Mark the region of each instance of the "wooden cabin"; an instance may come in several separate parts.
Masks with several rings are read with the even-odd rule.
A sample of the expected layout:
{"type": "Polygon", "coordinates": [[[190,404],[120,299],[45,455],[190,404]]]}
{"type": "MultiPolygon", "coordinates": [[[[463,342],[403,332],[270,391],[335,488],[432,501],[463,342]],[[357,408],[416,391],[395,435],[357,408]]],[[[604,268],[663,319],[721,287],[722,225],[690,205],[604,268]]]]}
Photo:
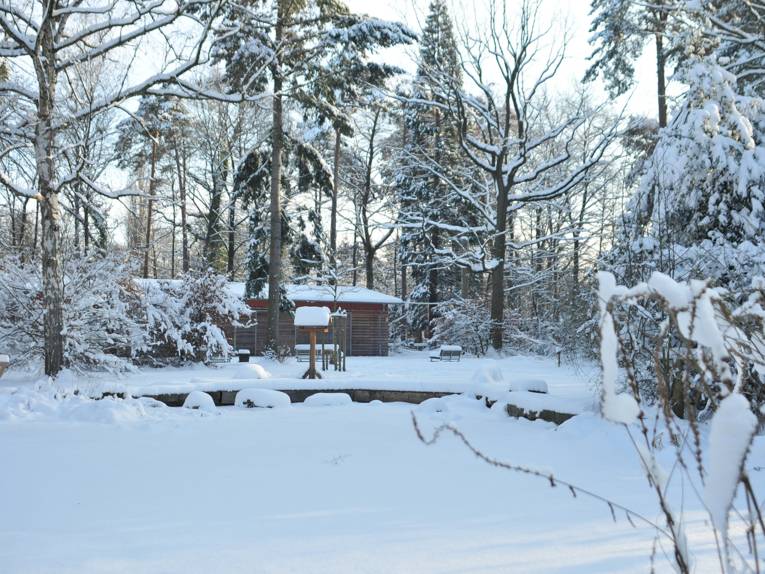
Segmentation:
{"type": "MultiPolygon", "coordinates": [[[[287,297],[297,306],[328,306],[332,312],[345,311],[347,319],[345,348],[347,355],[388,356],[389,334],[388,309],[390,305],[401,304],[401,299],[362,287],[346,286],[318,286],[289,284],[285,286],[287,297]]],[[[262,293],[259,297],[246,299],[249,306],[255,310],[254,318],[258,322],[251,327],[227,329],[231,342],[235,349],[248,349],[253,354],[262,354],[266,340],[267,322],[267,293],[262,293]]],[[[279,344],[293,350],[295,344],[308,344],[308,335],[295,327],[292,314],[282,313],[280,317],[279,344]]],[[[230,288],[240,293],[244,298],[244,283],[231,283],[230,288]]],[[[332,343],[332,332],[324,336],[324,343],[332,343]]]]}

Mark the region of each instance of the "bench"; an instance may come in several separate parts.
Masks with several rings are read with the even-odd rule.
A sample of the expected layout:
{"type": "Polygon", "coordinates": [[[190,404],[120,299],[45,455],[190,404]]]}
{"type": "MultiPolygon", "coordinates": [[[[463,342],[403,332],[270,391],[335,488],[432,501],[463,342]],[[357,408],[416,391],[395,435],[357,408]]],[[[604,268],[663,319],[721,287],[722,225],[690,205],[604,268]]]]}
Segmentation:
{"type": "Polygon", "coordinates": [[[444,345],[430,352],[430,359],[431,361],[459,362],[462,354],[462,348],[457,345],[444,345]]]}
{"type": "Polygon", "coordinates": [[[2,376],[9,366],[10,364],[10,357],[6,354],[0,354],[0,377],[3,377],[2,376]]]}
{"type": "MultiPolygon", "coordinates": [[[[296,344],[294,347],[296,358],[298,362],[310,362],[310,344],[296,344]]],[[[328,356],[335,352],[334,348],[332,344],[323,344],[328,356]]],[[[322,345],[317,343],[316,348],[317,359],[322,359],[322,345]]],[[[339,347],[336,352],[340,352],[339,347]]]]}
{"type": "Polygon", "coordinates": [[[225,355],[215,355],[206,359],[204,362],[206,365],[217,364],[222,364],[230,362],[230,357],[225,355]]]}

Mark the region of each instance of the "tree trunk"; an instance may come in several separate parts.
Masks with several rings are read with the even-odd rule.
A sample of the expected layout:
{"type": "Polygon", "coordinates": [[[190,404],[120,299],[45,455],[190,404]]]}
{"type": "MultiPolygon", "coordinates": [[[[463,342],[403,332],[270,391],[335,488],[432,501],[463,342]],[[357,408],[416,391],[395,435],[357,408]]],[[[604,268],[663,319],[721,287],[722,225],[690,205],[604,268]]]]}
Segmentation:
{"type": "Polygon", "coordinates": [[[142,278],[148,278],[149,274],[149,270],[151,243],[152,219],[153,205],[156,187],[156,170],[157,156],[158,152],[157,147],[156,137],[152,137],[150,176],[147,206],[146,223],[144,247],[144,260],[142,274],[142,278]]]}
{"type": "Polygon", "coordinates": [[[353,242],[352,247],[352,286],[357,286],[358,264],[358,239],[357,234],[354,230],[353,242]]]}
{"type": "Polygon", "coordinates": [[[491,273],[491,317],[492,323],[490,332],[492,347],[497,350],[501,350],[503,345],[504,297],[504,279],[506,248],[506,239],[508,196],[508,190],[503,180],[501,172],[495,179],[498,190],[495,230],[496,234],[493,247],[493,256],[496,261],[496,265],[491,273]]]}
{"type": "Polygon", "coordinates": [[[185,273],[189,271],[190,266],[189,245],[188,241],[187,220],[186,189],[186,166],[185,157],[181,156],[180,146],[176,143],[175,157],[178,176],[179,201],[180,205],[181,227],[182,271],[185,273]]]}
{"type": "Polygon", "coordinates": [[[228,215],[228,233],[227,256],[227,272],[229,279],[233,281],[234,277],[235,257],[235,237],[236,215],[236,201],[234,197],[230,197],[230,201],[228,215]]]}
{"type": "Polygon", "coordinates": [[[176,236],[177,228],[177,211],[176,207],[177,205],[175,191],[175,186],[172,187],[172,222],[171,243],[170,256],[171,266],[170,275],[171,279],[175,279],[176,275],[176,246],[177,240],[176,236]]]}
{"type": "Polygon", "coordinates": [[[374,289],[374,265],[375,251],[371,248],[365,248],[365,264],[366,286],[369,289],[374,289]]]}
{"type": "Polygon", "coordinates": [[[341,150],[341,134],[339,128],[335,128],[334,162],[333,169],[333,192],[331,200],[330,229],[330,262],[333,272],[330,279],[330,284],[335,284],[336,280],[337,228],[337,216],[338,200],[340,188],[340,172],[341,150]]]}
{"type": "Polygon", "coordinates": [[[54,107],[57,77],[54,54],[55,22],[52,14],[47,11],[53,10],[54,4],[50,3],[43,16],[38,38],[40,54],[34,61],[39,88],[38,103],[35,133],[35,152],[42,234],[41,249],[44,317],[45,361],[45,373],[50,376],[56,376],[64,366],[64,346],[65,342],[63,314],[64,296],[64,279],[60,248],[61,234],[61,212],[58,193],[53,184],[55,173],[54,159],[56,155],[54,148],[55,138],[51,117],[54,107]]]}
{"type": "Polygon", "coordinates": [[[204,248],[205,257],[207,264],[217,270],[221,253],[222,243],[222,239],[220,231],[220,222],[224,183],[227,177],[227,170],[226,159],[222,166],[218,161],[213,167],[213,180],[212,193],[207,221],[207,225],[204,248]]]}
{"type": "Polygon", "coordinates": [[[401,268],[401,300],[405,300],[407,296],[407,289],[408,291],[407,280],[406,267],[402,261],[401,268]]]}
{"type": "MultiPolygon", "coordinates": [[[[266,347],[276,351],[278,346],[279,324],[281,269],[282,244],[281,215],[281,184],[280,180],[282,163],[283,131],[282,92],[283,82],[279,65],[277,60],[273,76],[273,90],[274,94],[272,116],[272,143],[270,205],[270,254],[268,276],[269,293],[268,298],[268,316],[266,340],[266,347]]],[[[283,40],[283,23],[285,15],[285,0],[279,0],[276,26],[275,31],[275,45],[280,46],[283,40]]]]}
{"type": "Polygon", "coordinates": [[[661,24],[661,29],[655,34],[656,52],[657,76],[657,87],[658,105],[659,125],[662,129],[667,126],[666,78],[666,54],[664,50],[664,29],[666,22],[668,16],[666,10],[663,10],[659,17],[661,24]]]}

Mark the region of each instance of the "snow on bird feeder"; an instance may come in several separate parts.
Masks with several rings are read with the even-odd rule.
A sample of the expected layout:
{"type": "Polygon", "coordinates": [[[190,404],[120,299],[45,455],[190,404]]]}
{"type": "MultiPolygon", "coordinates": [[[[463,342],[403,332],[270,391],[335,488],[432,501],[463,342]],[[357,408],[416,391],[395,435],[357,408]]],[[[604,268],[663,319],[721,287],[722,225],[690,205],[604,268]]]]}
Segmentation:
{"type": "Polygon", "coordinates": [[[296,309],[294,319],[294,324],[298,329],[308,332],[310,343],[310,358],[309,367],[303,377],[311,379],[322,378],[316,369],[316,335],[319,331],[325,333],[328,331],[331,315],[330,309],[326,307],[303,306],[296,309]]]}

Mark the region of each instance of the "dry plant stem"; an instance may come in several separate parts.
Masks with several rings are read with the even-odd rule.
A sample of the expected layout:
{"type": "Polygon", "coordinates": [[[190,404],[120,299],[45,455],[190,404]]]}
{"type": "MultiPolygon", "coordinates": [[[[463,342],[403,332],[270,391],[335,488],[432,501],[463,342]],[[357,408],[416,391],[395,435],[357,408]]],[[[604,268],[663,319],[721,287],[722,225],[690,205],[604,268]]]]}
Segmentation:
{"type": "Polygon", "coordinates": [[[645,516],[594,492],[569,482],[559,479],[553,475],[535,469],[498,460],[485,454],[471,443],[464,433],[452,425],[444,424],[437,427],[429,438],[425,437],[419,425],[416,415],[411,413],[414,428],[418,438],[426,445],[431,445],[437,442],[443,432],[451,433],[459,439],[476,457],[492,466],[544,479],[553,487],[560,485],[567,487],[574,498],[581,494],[605,504],[609,507],[613,520],[617,519],[615,510],[623,511],[631,525],[635,527],[632,517],[653,528],[657,532],[672,540],[672,534],[645,516]]]}

